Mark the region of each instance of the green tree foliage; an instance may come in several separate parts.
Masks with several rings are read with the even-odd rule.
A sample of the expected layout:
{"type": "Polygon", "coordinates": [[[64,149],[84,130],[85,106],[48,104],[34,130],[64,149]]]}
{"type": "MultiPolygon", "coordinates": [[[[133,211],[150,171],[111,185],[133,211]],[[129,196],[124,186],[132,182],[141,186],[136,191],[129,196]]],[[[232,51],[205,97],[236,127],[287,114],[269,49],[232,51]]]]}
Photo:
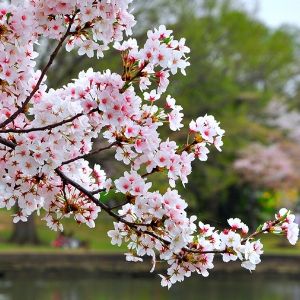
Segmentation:
{"type": "Polygon", "coordinates": [[[192,10],[185,12],[172,27],[176,35],[186,37],[187,45],[191,48],[190,59],[191,66],[187,70],[187,78],[174,79],[170,92],[184,107],[186,116],[193,118],[206,113],[215,115],[226,131],[222,155],[211,155],[207,163],[195,163],[195,167],[187,188],[197,199],[202,199],[198,203],[202,212],[206,210],[207,215],[220,218],[227,217],[233,213],[244,213],[248,205],[240,205],[244,200],[244,192],[241,188],[236,186],[237,174],[232,168],[232,162],[236,156],[238,150],[251,141],[269,142],[271,132],[265,127],[255,121],[261,117],[261,113],[270,99],[276,95],[283,93],[287,82],[295,73],[299,73],[297,53],[297,41],[294,35],[286,28],[272,30],[246,12],[238,9],[229,1],[202,1],[202,11],[192,10]]]}

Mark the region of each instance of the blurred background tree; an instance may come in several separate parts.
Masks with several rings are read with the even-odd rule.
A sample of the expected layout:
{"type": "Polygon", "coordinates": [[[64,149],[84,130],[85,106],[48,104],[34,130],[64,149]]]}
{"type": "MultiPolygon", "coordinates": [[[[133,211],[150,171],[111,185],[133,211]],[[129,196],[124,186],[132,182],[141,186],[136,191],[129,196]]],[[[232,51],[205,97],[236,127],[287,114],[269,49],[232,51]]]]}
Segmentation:
{"type": "MultiPolygon", "coordinates": [[[[284,129],[272,127],[266,117],[266,109],[272,99],[284,97],[296,110],[299,96],[299,76],[300,72],[299,55],[299,29],[291,27],[269,28],[243,8],[239,1],[227,0],[154,0],[150,1],[136,0],[132,5],[139,25],[133,31],[141,46],[146,37],[146,31],[162,24],[173,30],[176,38],[185,37],[187,46],[191,48],[190,63],[186,78],[179,73],[169,79],[171,83],[168,91],[184,109],[186,126],[190,120],[205,114],[213,114],[226,131],[222,153],[212,149],[207,162],[194,162],[194,168],[185,189],[178,182],[177,187],[189,204],[189,209],[204,222],[208,219],[215,219],[222,223],[234,214],[241,217],[246,222],[257,217],[255,210],[250,213],[249,190],[254,191],[258,190],[257,185],[251,185],[248,180],[242,181],[240,173],[233,165],[249,144],[255,142],[267,147],[278,141],[273,137],[280,136],[285,142],[296,143],[284,134],[284,129]]],[[[105,53],[105,58],[99,60],[77,55],[76,51],[67,54],[62,50],[48,74],[48,87],[58,88],[76,78],[80,70],[85,70],[92,66],[96,71],[103,71],[109,68],[113,71],[122,73],[122,62],[118,52],[113,48],[105,53]]],[[[116,163],[112,152],[104,152],[92,158],[91,163],[99,162],[111,177],[120,173],[120,165],[116,163]]],[[[53,48],[53,43],[44,41],[37,51],[41,52],[38,68],[42,68],[46,61],[48,52],[53,48]]],[[[162,137],[171,136],[183,144],[186,140],[186,132],[161,132],[162,137]]],[[[159,176],[156,188],[164,189],[163,182],[159,176]]],[[[104,145],[100,137],[94,146],[104,145]]],[[[268,187],[260,186],[259,191],[267,190],[268,187]]],[[[258,209],[265,210],[262,204],[258,209]]]]}
{"type": "Polygon", "coordinates": [[[264,213],[268,213],[273,212],[276,207],[285,207],[299,213],[300,167],[300,114],[294,101],[297,97],[298,92],[294,92],[294,96],[289,99],[285,97],[272,99],[265,110],[265,118],[262,120],[265,125],[269,126],[269,136],[267,141],[270,144],[254,143],[250,143],[243,149],[239,152],[239,156],[234,163],[234,167],[240,176],[239,182],[241,183],[245,192],[247,190],[246,186],[248,185],[249,211],[251,218],[251,224],[257,221],[255,217],[260,216],[264,219],[264,213]]]}
{"type": "MultiPolygon", "coordinates": [[[[185,116],[187,121],[200,115],[212,114],[220,121],[222,126],[226,131],[223,150],[221,154],[216,151],[211,152],[207,162],[195,162],[193,172],[189,179],[189,184],[181,192],[195,211],[207,218],[216,219],[222,221],[236,213],[255,226],[255,220],[258,216],[257,210],[253,210],[249,195],[249,183],[240,181],[240,174],[233,166],[234,161],[239,158],[240,150],[253,142],[259,142],[267,146],[277,142],[275,136],[281,136],[282,141],[287,138],[283,133],[281,128],[270,127],[266,120],[266,109],[272,99],[283,97],[297,103],[297,98],[295,94],[291,95],[291,89],[297,87],[297,76],[299,72],[299,30],[291,27],[283,27],[275,29],[269,28],[241,7],[239,1],[210,0],[206,1],[196,0],[187,2],[179,0],[175,1],[153,1],[151,5],[152,10],[159,9],[156,18],[150,16],[147,20],[155,21],[156,27],[166,16],[176,36],[187,38],[187,45],[191,48],[190,59],[191,66],[187,70],[187,77],[182,77],[180,73],[172,78],[169,91],[184,108],[185,116]]],[[[286,139],[285,145],[294,146],[292,140],[286,139]]],[[[136,16],[142,24],[144,14],[136,16]]],[[[270,213],[264,206],[258,206],[260,210],[270,213]]],[[[251,189],[258,190],[257,186],[252,185],[251,189]]],[[[184,134],[181,141],[184,142],[184,134]]],[[[261,188],[267,190],[267,186],[261,188]]]]}

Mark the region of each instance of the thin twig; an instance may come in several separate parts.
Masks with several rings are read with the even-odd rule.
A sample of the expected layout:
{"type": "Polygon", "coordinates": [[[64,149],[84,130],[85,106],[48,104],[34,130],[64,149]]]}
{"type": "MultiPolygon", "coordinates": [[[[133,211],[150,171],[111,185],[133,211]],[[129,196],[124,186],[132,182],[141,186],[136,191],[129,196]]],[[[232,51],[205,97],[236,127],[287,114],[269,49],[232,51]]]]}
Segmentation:
{"type": "Polygon", "coordinates": [[[112,207],[109,207],[110,210],[113,210],[127,204],[131,202],[129,200],[125,202],[112,207]]]}
{"type": "Polygon", "coordinates": [[[264,229],[257,231],[256,231],[250,235],[246,238],[242,240],[241,244],[245,244],[247,240],[249,240],[260,234],[265,232],[269,232],[271,227],[272,227],[278,224],[279,222],[280,224],[280,220],[275,220],[271,222],[270,222],[268,227],[264,229]]]}
{"type": "Polygon", "coordinates": [[[91,192],[93,195],[98,194],[107,190],[104,188],[103,189],[99,189],[91,192]]]}
{"type": "Polygon", "coordinates": [[[67,205],[68,212],[69,211],[71,211],[69,202],[68,201],[65,189],[66,187],[66,181],[63,181],[63,190],[62,188],[64,198],[67,205]]]}
{"type": "Polygon", "coordinates": [[[63,181],[67,182],[81,192],[93,202],[98,206],[105,211],[111,216],[118,221],[124,223],[136,232],[142,232],[147,234],[153,237],[167,245],[171,244],[170,243],[169,241],[165,240],[154,233],[146,230],[147,231],[140,231],[138,228],[139,224],[134,223],[127,221],[114,212],[107,206],[102,202],[94,197],[93,193],[87,190],[79,184],[74,181],[66,176],[59,168],[56,168],[55,171],[56,172],[58,176],[60,176],[63,181]]]}
{"type": "Polygon", "coordinates": [[[118,142],[114,142],[112,143],[106,147],[100,148],[96,150],[95,150],[83,155],[75,157],[75,158],[62,162],[61,166],[62,165],[65,165],[75,161],[79,159],[83,159],[98,153],[102,151],[107,150],[118,144],[118,142]]]}
{"type": "MultiPolygon", "coordinates": [[[[50,130],[54,128],[58,127],[64,124],[71,122],[76,119],[86,114],[82,113],[80,113],[74,116],[57,123],[47,125],[42,127],[38,127],[25,129],[19,129],[11,128],[3,130],[0,130],[0,133],[27,133],[35,131],[39,131],[50,130]]],[[[88,114],[89,114],[99,110],[97,109],[92,109],[88,114]]]]}

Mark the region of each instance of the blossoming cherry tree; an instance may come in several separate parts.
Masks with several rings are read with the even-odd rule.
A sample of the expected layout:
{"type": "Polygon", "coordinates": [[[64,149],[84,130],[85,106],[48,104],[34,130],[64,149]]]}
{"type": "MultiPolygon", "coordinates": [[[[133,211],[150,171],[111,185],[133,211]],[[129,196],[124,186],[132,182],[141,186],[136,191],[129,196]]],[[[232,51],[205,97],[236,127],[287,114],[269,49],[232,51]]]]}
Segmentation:
{"type": "Polygon", "coordinates": [[[139,48],[135,39],[124,40],[124,34],[131,35],[135,20],[128,7],[131,0],[46,0],[16,0],[9,4],[5,2],[0,4],[0,177],[4,189],[0,197],[0,207],[9,209],[17,203],[20,211],[13,218],[13,222],[24,221],[34,212],[42,210],[42,218],[52,230],[63,230],[63,219],[73,217],[77,223],[93,227],[100,210],[105,211],[115,220],[113,229],[108,232],[111,242],[120,246],[124,241],[128,246],[127,260],[140,261],[144,255],[152,257],[154,270],[156,260],[168,261],[167,275],[161,275],[161,284],[168,287],[195,272],[206,276],[212,267],[215,254],[220,253],[225,262],[240,259],[243,267],[253,271],[263,253],[261,241],[254,239],[259,233],[268,232],[286,235],[292,245],[296,243],[299,230],[292,213],[282,208],[272,221],[266,222],[252,234],[248,234],[248,227],[237,218],[228,220],[228,228],[220,232],[201,222],[196,223],[196,216],[187,216],[186,210],[187,204],[175,189],[178,180],[185,184],[192,169],[191,164],[195,159],[206,160],[211,146],[221,151],[223,131],[213,116],[209,115],[190,121],[187,144],[180,146],[169,139],[163,140],[158,132],[161,126],[167,126],[174,131],[181,130],[183,117],[182,108],[170,95],[165,95],[171,74],[175,74],[179,71],[185,76],[185,69],[189,64],[187,55],[189,51],[184,39],[176,40],[164,25],[147,33],[147,39],[143,47],[139,48]],[[102,58],[111,45],[120,52],[123,62],[123,74],[95,71],[91,68],[80,72],[77,79],[58,89],[48,89],[45,82],[48,70],[62,46],[68,51],[77,50],[79,55],[102,58]],[[109,178],[99,164],[90,167],[86,158],[107,149],[115,150],[115,159],[128,166],[128,170],[118,178],[109,178]],[[57,40],[57,44],[43,70],[34,70],[41,37],[57,40]],[[109,207],[101,201],[102,196],[110,191],[123,194],[124,202],[118,209],[109,207]],[[165,191],[152,190],[151,178],[157,173],[164,173],[169,184],[165,191]],[[92,150],[92,140],[100,135],[107,141],[102,147],[92,150]],[[142,98],[136,94],[138,88],[144,93],[142,98]]]}

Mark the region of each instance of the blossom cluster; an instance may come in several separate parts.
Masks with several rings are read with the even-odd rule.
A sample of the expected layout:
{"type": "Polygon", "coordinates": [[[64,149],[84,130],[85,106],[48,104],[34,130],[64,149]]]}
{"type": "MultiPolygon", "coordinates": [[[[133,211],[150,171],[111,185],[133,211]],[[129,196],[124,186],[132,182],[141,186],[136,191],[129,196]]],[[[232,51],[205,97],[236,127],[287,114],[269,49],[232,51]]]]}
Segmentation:
{"type": "Polygon", "coordinates": [[[286,189],[296,187],[299,179],[297,167],[296,160],[292,155],[292,151],[294,148],[285,149],[280,143],[273,144],[268,146],[258,143],[252,143],[240,153],[240,157],[235,161],[233,166],[245,181],[250,183],[257,188],[279,189],[280,188],[286,189]]]}
{"type": "MultiPolygon", "coordinates": [[[[127,11],[130,0],[84,1],[75,0],[61,1],[26,0],[0,4],[0,181],[5,186],[0,195],[0,207],[9,209],[17,203],[20,211],[13,215],[13,222],[24,221],[35,211],[44,210],[42,218],[52,230],[63,230],[63,218],[74,217],[77,223],[94,227],[99,212],[103,210],[117,220],[108,234],[112,239],[112,244],[120,244],[124,241],[128,242],[127,260],[139,261],[143,255],[150,255],[155,263],[157,252],[161,260],[169,262],[168,276],[162,278],[162,285],[170,285],[195,271],[205,276],[213,266],[212,262],[215,253],[222,253],[224,261],[241,259],[243,266],[252,270],[259,261],[262,246],[259,241],[254,242],[240,237],[249,230],[238,218],[229,220],[230,229],[219,232],[200,222],[198,232],[195,224],[196,216],[188,217],[186,211],[187,203],[180,196],[176,188],[176,180],[186,184],[195,158],[205,162],[211,145],[221,151],[223,131],[213,116],[206,115],[190,122],[188,136],[191,140],[180,146],[170,139],[162,140],[158,129],[165,124],[173,131],[182,129],[183,110],[170,95],[164,96],[169,83],[169,77],[179,70],[185,75],[185,69],[189,64],[186,54],[190,52],[183,39],[176,40],[171,31],[162,26],[148,33],[144,47],[139,50],[136,39],[123,40],[123,31],[129,35],[135,22],[133,16],[127,11]],[[92,68],[80,72],[76,80],[58,89],[48,89],[46,82],[46,72],[65,42],[68,52],[76,47],[79,55],[93,56],[95,51],[100,58],[113,40],[115,48],[119,50],[123,60],[123,74],[117,74],[110,71],[96,72],[92,68]],[[128,166],[128,170],[118,178],[109,178],[99,164],[89,165],[86,158],[92,155],[110,149],[114,151],[115,159],[128,166]],[[57,46],[43,70],[34,70],[39,38],[43,36],[57,40],[57,46]],[[111,191],[124,194],[125,201],[116,212],[101,201],[102,194],[111,191]],[[165,191],[153,191],[149,177],[155,173],[164,173],[169,186],[165,191]],[[104,142],[101,148],[93,149],[93,140],[102,135],[104,142]],[[143,92],[143,97],[138,96],[136,88],[143,92]]],[[[276,225],[276,232],[283,231],[292,243],[296,242],[297,227],[289,211],[283,216],[279,215],[275,222],[267,223],[262,231],[271,231],[270,227],[276,225]]]]}
{"type": "MultiPolygon", "coordinates": [[[[132,0],[101,1],[87,0],[85,1],[73,0],[63,2],[58,0],[49,1],[37,0],[29,0],[21,1],[15,0],[12,4],[0,3],[0,50],[1,54],[0,65],[0,86],[4,96],[3,102],[5,110],[1,109],[0,120],[4,120],[11,114],[16,111],[16,107],[20,106],[35,87],[33,67],[36,65],[34,60],[39,54],[33,50],[34,43],[38,43],[38,38],[42,36],[54,39],[67,41],[67,50],[71,50],[76,44],[79,54],[86,54],[90,57],[93,56],[94,51],[97,50],[97,56],[103,56],[103,51],[108,49],[108,44],[113,41],[122,40],[122,32],[131,33],[131,28],[135,23],[134,18],[128,11],[128,5],[132,0]]],[[[21,122],[20,127],[22,127],[23,114],[19,114],[15,121],[21,122]]]]}
{"type": "Polygon", "coordinates": [[[274,234],[282,235],[286,236],[289,241],[292,245],[295,245],[298,240],[299,232],[299,228],[298,224],[294,222],[295,220],[295,215],[293,214],[288,210],[284,208],[282,208],[276,216],[275,214],[275,219],[279,222],[275,222],[275,226],[270,222],[265,222],[262,227],[262,230],[273,233],[274,234]]]}
{"type": "Polygon", "coordinates": [[[255,269],[257,264],[261,262],[260,256],[263,252],[263,244],[258,240],[254,240],[255,236],[261,233],[271,233],[287,236],[290,243],[294,245],[298,239],[299,231],[298,224],[294,223],[295,215],[285,209],[281,209],[273,221],[267,222],[259,227],[257,231],[247,236],[249,230],[247,225],[237,218],[228,219],[229,228],[220,232],[208,224],[203,224],[200,220],[197,227],[195,223],[196,217],[187,217],[183,209],[188,205],[180,197],[176,191],[169,190],[162,196],[157,193],[147,193],[147,197],[141,196],[137,197],[135,205],[125,204],[119,212],[128,223],[120,222],[114,222],[114,229],[108,232],[113,244],[120,246],[123,241],[127,242],[129,251],[126,255],[127,261],[142,261],[141,257],[145,255],[152,256],[153,272],[157,260],[156,253],[158,253],[159,261],[168,261],[167,275],[159,275],[162,279],[161,284],[169,288],[178,281],[182,281],[193,272],[200,274],[205,277],[209,275],[208,270],[214,268],[213,261],[216,253],[221,254],[224,262],[240,260],[241,266],[251,271],[255,269]],[[130,224],[136,224],[135,228],[131,228],[130,224]]]}
{"type": "Polygon", "coordinates": [[[58,168],[63,173],[90,190],[103,189],[105,185],[106,174],[96,165],[93,171],[86,161],[78,156],[91,150],[92,146],[91,139],[96,137],[98,132],[94,125],[99,121],[99,112],[96,117],[90,111],[90,118],[85,117],[85,105],[88,106],[80,89],[84,89],[88,93],[89,82],[85,87],[72,84],[60,90],[47,90],[45,83],[47,70],[53,61],[53,57],[65,41],[68,51],[73,43],[77,44],[79,55],[85,54],[90,55],[88,43],[97,49],[97,55],[102,57],[102,50],[107,49],[110,42],[123,39],[122,32],[131,33],[131,28],[135,23],[134,18],[128,11],[128,0],[109,1],[52,1],[15,1],[10,4],[0,3],[0,48],[1,52],[0,67],[0,83],[1,105],[0,115],[1,131],[1,140],[7,147],[0,148],[1,182],[6,184],[5,194],[0,198],[1,206],[9,209],[17,201],[21,211],[15,215],[14,222],[20,220],[25,221],[33,211],[44,208],[49,214],[44,218],[52,229],[63,228],[59,220],[62,216],[67,216],[71,213],[76,215],[77,222],[84,222],[93,228],[95,219],[100,208],[85,195],[61,179],[54,170],[58,168]],[[34,71],[35,59],[39,54],[32,49],[38,46],[38,41],[41,36],[59,40],[58,46],[43,71],[34,71]],[[75,160],[71,163],[66,163],[71,159],[75,160]],[[54,212],[58,215],[53,217],[54,212]]]}
{"type": "MultiPolygon", "coordinates": [[[[182,126],[182,109],[171,96],[166,96],[166,107],[162,109],[153,104],[153,96],[156,101],[167,88],[169,73],[176,73],[179,67],[184,74],[184,69],[188,64],[185,55],[189,50],[184,44],[184,39],[177,41],[171,36],[172,31],[160,26],[158,30],[150,31],[144,48],[138,50],[136,39],[130,39],[121,46],[122,30],[129,34],[134,23],[133,17],[127,11],[129,1],[94,1],[70,1],[66,3],[58,1],[15,1],[11,4],[1,3],[1,34],[3,55],[0,66],[1,90],[1,138],[5,146],[1,148],[1,167],[0,176],[6,185],[5,194],[0,197],[0,206],[10,208],[17,202],[20,210],[14,217],[14,222],[23,221],[36,210],[44,209],[48,212],[44,218],[52,229],[63,229],[60,219],[74,214],[77,223],[86,223],[92,227],[100,209],[99,205],[70,182],[74,182],[94,195],[113,187],[112,179],[107,179],[104,171],[98,164],[92,169],[84,158],[92,152],[92,140],[101,134],[110,143],[106,148],[115,148],[115,159],[131,166],[132,171],[139,171],[143,165],[149,173],[155,171],[162,172],[167,171],[172,188],[179,177],[185,183],[191,171],[191,163],[199,149],[199,144],[212,143],[211,138],[204,133],[200,143],[194,143],[183,149],[179,149],[175,142],[161,140],[157,128],[165,123],[169,124],[171,130],[179,130],[182,126]],[[108,71],[101,73],[90,70],[80,72],[78,79],[59,89],[47,89],[46,81],[46,69],[34,71],[36,53],[32,48],[41,36],[60,40],[59,47],[65,42],[67,50],[71,50],[73,43],[77,45],[80,55],[93,56],[86,45],[82,51],[83,44],[100,42],[104,45],[115,40],[115,48],[120,50],[124,64],[124,72],[122,76],[108,71]],[[148,89],[153,76],[158,83],[158,89],[144,94],[144,100],[137,96],[133,85],[137,83],[142,90],[148,89]]],[[[224,134],[219,128],[214,134],[218,139],[224,134]]],[[[218,128],[218,124],[211,115],[212,126],[218,128]]]]}

